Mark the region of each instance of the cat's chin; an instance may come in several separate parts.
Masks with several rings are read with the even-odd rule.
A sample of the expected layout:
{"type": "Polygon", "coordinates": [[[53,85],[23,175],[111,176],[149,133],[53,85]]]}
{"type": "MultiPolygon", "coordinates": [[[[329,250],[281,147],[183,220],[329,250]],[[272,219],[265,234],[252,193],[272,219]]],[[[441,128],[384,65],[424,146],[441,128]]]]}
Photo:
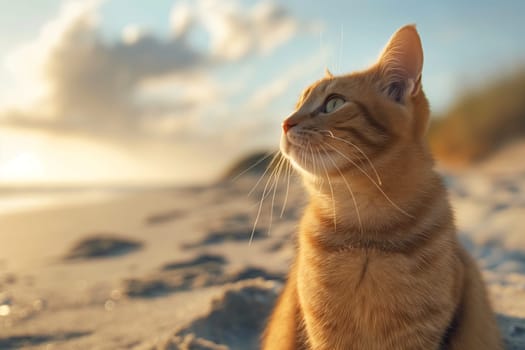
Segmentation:
{"type": "Polygon", "coordinates": [[[339,167],[338,162],[337,155],[330,152],[320,153],[313,150],[307,150],[289,144],[287,148],[281,147],[281,152],[294,168],[302,174],[314,177],[325,177],[330,173],[337,171],[336,167],[339,167]]]}
{"type": "Polygon", "coordinates": [[[311,173],[310,165],[304,161],[304,155],[301,151],[290,145],[287,145],[287,147],[283,147],[281,144],[281,152],[285,158],[289,161],[293,168],[302,173],[311,173]],[[303,160],[298,160],[302,158],[303,160]]]}

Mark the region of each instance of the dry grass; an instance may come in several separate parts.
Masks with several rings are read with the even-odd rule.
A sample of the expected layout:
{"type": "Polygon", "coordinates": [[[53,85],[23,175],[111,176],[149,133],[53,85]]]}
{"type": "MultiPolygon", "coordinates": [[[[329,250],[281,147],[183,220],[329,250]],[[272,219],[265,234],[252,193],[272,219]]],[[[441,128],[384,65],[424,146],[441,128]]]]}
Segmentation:
{"type": "Polygon", "coordinates": [[[482,160],[500,148],[516,140],[525,136],[525,69],[512,75],[492,83],[476,91],[472,91],[462,97],[443,115],[433,119],[429,134],[430,145],[437,159],[445,163],[456,165],[462,165],[482,160]]]}

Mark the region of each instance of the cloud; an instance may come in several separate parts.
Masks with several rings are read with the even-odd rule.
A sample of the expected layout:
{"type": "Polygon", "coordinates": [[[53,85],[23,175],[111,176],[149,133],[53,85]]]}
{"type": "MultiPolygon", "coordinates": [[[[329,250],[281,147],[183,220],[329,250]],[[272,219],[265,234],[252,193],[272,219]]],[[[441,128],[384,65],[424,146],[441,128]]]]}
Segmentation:
{"type": "MultiPolygon", "coordinates": [[[[274,78],[267,84],[254,92],[247,101],[247,108],[253,110],[265,108],[287,92],[293,84],[306,75],[314,71],[316,71],[322,66],[323,60],[323,53],[318,53],[290,68],[283,70],[282,74],[274,78]]],[[[299,94],[299,90],[296,92],[299,94]]]]}
{"type": "Polygon", "coordinates": [[[237,60],[255,54],[267,54],[280,45],[292,38],[297,32],[315,28],[312,24],[299,21],[284,7],[270,2],[260,2],[247,11],[235,3],[207,0],[192,2],[191,6],[188,2],[178,3],[173,9],[174,28],[176,33],[183,33],[197,23],[203,26],[210,35],[212,55],[220,59],[231,60],[237,60]]]}
{"type": "Polygon", "coordinates": [[[10,57],[10,66],[15,76],[22,76],[28,67],[35,67],[34,72],[23,81],[26,87],[37,86],[39,94],[33,103],[13,116],[48,120],[51,123],[64,124],[69,127],[93,125],[111,128],[126,123],[132,125],[141,108],[135,104],[135,92],[139,83],[147,79],[178,71],[188,72],[209,65],[208,58],[191,47],[184,39],[160,40],[146,33],[126,28],[124,32],[125,40],[113,43],[103,41],[99,32],[97,10],[97,2],[70,2],[63,8],[59,16],[44,27],[37,40],[16,50],[10,57]]]}
{"type": "Polygon", "coordinates": [[[35,40],[19,47],[8,57],[7,65],[17,84],[13,89],[13,104],[2,108],[0,119],[3,123],[89,131],[167,133],[186,129],[208,114],[213,112],[213,106],[224,104],[231,91],[214,75],[217,69],[246,59],[254,55],[267,55],[292,38],[307,25],[293,17],[284,7],[268,2],[261,2],[247,9],[232,1],[217,1],[200,0],[189,2],[177,2],[170,15],[171,31],[167,38],[159,38],[141,27],[130,24],[123,29],[121,39],[105,40],[101,34],[99,12],[100,1],[69,2],[64,5],[57,17],[44,26],[35,40]],[[192,39],[197,31],[206,32],[210,41],[204,44],[192,39]]]}

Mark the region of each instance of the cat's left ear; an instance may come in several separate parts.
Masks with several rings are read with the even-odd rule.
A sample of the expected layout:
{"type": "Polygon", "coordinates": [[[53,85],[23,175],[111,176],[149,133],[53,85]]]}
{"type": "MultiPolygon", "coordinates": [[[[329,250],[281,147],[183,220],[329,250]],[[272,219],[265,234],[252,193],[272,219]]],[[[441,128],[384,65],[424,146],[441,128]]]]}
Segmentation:
{"type": "Polygon", "coordinates": [[[420,38],[414,25],[406,25],[398,30],[391,38],[382,53],[378,62],[381,76],[381,90],[389,97],[399,103],[405,103],[407,99],[416,95],[419,91],[421,87],[421,76],[423,64],[423,52],[420,38]]]}

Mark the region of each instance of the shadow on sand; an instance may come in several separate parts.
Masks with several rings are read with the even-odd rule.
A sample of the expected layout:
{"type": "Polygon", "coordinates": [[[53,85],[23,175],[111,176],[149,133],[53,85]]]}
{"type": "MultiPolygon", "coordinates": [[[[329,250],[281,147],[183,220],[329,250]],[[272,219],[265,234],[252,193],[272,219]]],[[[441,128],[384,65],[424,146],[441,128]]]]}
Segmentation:
{"type": "Polygon", "coordinates": [[[66,260],[78,260],[113,257],[126,254],[139,249],[144,245],[141,242],[113,234],[104,233],[92,235],[77,242],[70,250],[64,258],[66,260]]]}
{"type": "Polygon", "coordinates": [[[498,314],[497,317],[499,326],[501,330],[505,343],[505,350],[521,350],[525,349],[525,318],[521,318],[498,314]]]}
{"type": "Polygon", "coordinates": [[[14,349],[18,349],[23,348],[29,346],[34,346],[49,343],[65,341],[89,335],[92,333],[90,332],[84,332],[81,331],[77,332],[73,332],[54,334],[29,334],[12,336],[4,338],[0,338],[0,349],[9,350],[14,349]]]}

